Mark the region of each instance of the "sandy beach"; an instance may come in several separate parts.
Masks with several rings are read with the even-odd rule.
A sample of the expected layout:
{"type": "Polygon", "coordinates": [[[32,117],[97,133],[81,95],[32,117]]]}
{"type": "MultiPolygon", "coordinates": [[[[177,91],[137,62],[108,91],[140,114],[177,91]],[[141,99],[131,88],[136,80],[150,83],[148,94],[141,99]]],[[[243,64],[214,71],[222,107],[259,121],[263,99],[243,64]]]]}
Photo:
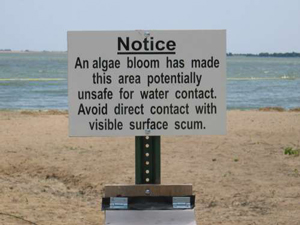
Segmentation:
{"type": "MultiPolygon", "coordinates": [[[[227,136],[190,136],[162,137],[162,184],[192,184],[196,198],[196,216],[198,225],[262,225],[300,225],[300,157],[283,154],[286,147],[300,148],[300,112],[227,111],[227,136]]],[[[67,225],[82,224],[96,225],[104,223],[104,214],[101,210],[102,190],[105,184],[134,184],[134,137],[110,138],[68,138],[68,114],[56,111],[40,112],[0,111],[0,224],[6,225],[11,224],[63,224],[67,225]]]]}

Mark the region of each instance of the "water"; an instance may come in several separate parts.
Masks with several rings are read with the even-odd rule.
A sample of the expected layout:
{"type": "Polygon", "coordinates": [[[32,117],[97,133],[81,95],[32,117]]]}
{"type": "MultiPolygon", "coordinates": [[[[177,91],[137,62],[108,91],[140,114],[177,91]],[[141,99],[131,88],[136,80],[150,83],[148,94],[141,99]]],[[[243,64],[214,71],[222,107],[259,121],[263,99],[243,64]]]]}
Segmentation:
{"type": "MultiPolygon", "coordinates": [[[[0,53],[0,109],[67,109],[68,105],[67,94],[67,53],[0,53]]],[[[227,109],[255,109],[263,107],[282,107],[286,109],[300,107],[300,58],[273,58],[251,57],[227,57],[227,109]]]]}
{"type": "Polygon", "coordinates": [[[67,53],[15,53],[2,53],[0,56],[0,109],[67,109],[68,105],[67,94],[67,53]]]}
{"type": "Polygon", "coordinates": [[[300,58],[273,58],[251,57],[228,57],[227,62],[227,109],[255,109],[263,107],[282,107],[287,109],[300,107],[300,58]]]}

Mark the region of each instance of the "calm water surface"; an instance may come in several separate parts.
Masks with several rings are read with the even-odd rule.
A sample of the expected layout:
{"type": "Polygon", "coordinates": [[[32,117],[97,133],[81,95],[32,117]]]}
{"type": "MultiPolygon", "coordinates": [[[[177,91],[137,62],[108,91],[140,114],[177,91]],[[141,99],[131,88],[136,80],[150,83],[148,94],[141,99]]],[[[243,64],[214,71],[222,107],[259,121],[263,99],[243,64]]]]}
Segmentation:
{"type": "MultiPolygon", "coordinates": [[[[0,109],[68,109],[67,88],[67,53],[0,53],[0,109]]],[[[227,57],[227,109],[255,109],[263,107],[282,107],[287,109],[291,108],[300,107],[300,58],[273,58],[251,57],[227,57]]]]}

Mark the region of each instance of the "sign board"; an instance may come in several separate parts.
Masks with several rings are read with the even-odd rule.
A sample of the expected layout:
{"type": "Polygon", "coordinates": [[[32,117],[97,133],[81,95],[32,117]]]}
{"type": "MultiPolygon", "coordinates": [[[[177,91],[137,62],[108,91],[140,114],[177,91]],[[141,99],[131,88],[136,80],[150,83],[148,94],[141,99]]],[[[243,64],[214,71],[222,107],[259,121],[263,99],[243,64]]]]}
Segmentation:
{"type": "Polygon", "coordinates": [[[226,34],[225,30],[211,30],[161,31],[152,30],[148,31],[74,31],[68,32],[68,84],[69,106],[69,136],[124,136],[131,135],[135,136],[152,135],[200,135],[225,134],[226,130],[226,34]]]}

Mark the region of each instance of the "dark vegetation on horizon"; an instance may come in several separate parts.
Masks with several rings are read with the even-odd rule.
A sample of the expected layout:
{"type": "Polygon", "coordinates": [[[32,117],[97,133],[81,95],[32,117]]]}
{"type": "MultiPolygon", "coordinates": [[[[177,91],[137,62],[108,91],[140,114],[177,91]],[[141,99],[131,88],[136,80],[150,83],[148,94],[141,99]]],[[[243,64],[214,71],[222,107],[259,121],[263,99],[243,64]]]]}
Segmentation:
{"type": "Polygon", "coordinates": [[[234,54],[230,52],[226,54],[228,55],[226,56],[239,56],[256,57],[300,57],[300,53],[295,52],[279,53],[270,53],[264,52],[257,54],[245,53],[247,54],[234,54]]]}
{"type": "MultiPolygon", "coordinates": [[[[229,52],[229,53],[225,54],[230,57],[231,56],[238,56],[255,57],[300,57],[300,53],[294,52],[278,53],[274,53],[262,52],[258,54],[246,53],[233,53],[229,52]]],[[[52,51],[46,51],[47,50],[39,51],[23,50],[19,52],[38,52],[51,53],[52,51]]],[[[0,49],[0,53],[3,52],[14,52],[10,49],[0,49]]],[[[66,51],[54,51],[52,52],[68,52],[66,51]]]]}

